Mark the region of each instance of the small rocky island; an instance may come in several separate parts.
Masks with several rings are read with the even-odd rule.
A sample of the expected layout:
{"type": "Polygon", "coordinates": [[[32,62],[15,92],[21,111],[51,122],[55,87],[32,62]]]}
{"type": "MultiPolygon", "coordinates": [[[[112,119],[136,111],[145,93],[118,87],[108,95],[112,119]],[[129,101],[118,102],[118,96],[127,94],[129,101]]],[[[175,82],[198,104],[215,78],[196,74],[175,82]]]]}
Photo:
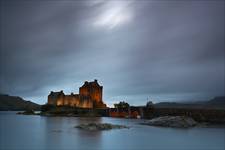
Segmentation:
{"type": "Polygon", "coordinates": [[[129,127],[122,125],[117,125],[106,123],[90,123],[86,124],[81,124],[74,127],[76,128],[89,131],[98,131],[105,130],[118,129],[129,128],[129,127]]]}
{"type": "Polygon", "coordinates": [[[36,114],[34,110],[26,110],[22,112],[18,112],[17,114],[24,115],[39,115],[37,114],[36,114]]]}
{"type": "Polygon", "coordinates": [[[183,116],[165,116],[161,117],[155,118],[140,124],[146,125],[155,126],[167,127],[180,128],[188,128],[193,127],[197,125],[197,122],[193,119],[189,117],[183,116]]]}

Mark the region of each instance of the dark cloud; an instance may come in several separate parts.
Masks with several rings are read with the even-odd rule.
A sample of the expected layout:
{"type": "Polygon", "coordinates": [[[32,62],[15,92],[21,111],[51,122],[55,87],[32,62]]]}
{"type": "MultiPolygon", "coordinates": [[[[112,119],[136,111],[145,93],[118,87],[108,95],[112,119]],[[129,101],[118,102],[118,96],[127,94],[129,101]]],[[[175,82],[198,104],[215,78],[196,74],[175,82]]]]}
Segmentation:
{"type": "Polygon", "coordinates": [[[39,103],[45,103],[49,91],[64,89],[67,93],[78,92],[78,87],[86,80],[92,80],[97,78],[104,87],[104,99],[109,105],[119,100],[126,100],[133,104],[145,104],[148,97],[156,101],[169,100],[207,99],[219,95],[224,95],[224,1],[111,1],[22,1],[11,1],[1,0],[1,61],[0,92],[21,96],[39,103]]]}

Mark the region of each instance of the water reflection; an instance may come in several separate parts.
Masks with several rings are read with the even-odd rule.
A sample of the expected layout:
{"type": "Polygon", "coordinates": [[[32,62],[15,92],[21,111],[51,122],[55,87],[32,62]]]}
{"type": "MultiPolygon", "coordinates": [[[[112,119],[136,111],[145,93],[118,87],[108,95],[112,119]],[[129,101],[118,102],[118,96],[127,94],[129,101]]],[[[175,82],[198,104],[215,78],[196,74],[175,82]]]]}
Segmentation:
{"type": "Polygon", "coordinates": [[[76,129],[75,126],[81,124],[94,122],[101,123],[102,119],[98,117],[99,118],[84,118],[64,117],[42,117],[43,125],[44,127],[42,131],[43,136],[45,143],[44,142],[45,148],[70,148],[79,147],[81,146],[85,148],[88,146],[89,147],[91,146],[101,148],[101,132],[96,131],[90,132],[76,129]],[[57,142],[57,147],[55,146],[56,144],[57,142]],[[86,144],[89,143],[88,145],[86,144]]]}
{"type": "Polygon", "coordinates": [[[145,126],[139,125],[140,120],[108,118],[89,118],[67,117],[50,117],[32,116],[18,115],[14,112],[0,112],[0,149],[4,150],[8,149],[13,150],[24,149],[28,150],[47,149],[71,149],[75,150],[90,149],[122,149],[120,150],[129,149],[155,149],[159,150],[168,149],[173,149],[186,150],[187,148],[191,150],[198,149],[211,149],[224,150],[225,146],[224,140],[225,140],[225,128],[194,128],[185,130],[181,130],[169,128],[164,128],[145,126]],[[74,126],[84,123],[91,123],[89,122],[106,123],[110,123],[130,126],[130,129],[113,130],[103,131],[92,131],[94,132],[85,131],[74,128],[74,126]]]}

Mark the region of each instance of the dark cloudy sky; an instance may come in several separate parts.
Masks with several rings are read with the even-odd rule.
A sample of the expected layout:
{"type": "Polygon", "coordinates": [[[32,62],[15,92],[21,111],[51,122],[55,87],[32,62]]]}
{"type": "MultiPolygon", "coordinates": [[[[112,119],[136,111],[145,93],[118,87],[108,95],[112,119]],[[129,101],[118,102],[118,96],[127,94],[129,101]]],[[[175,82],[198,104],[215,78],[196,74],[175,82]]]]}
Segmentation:
{"type": "Polygon", "coordinates": [[[6,93],[12,95],[17,95],[41,104],[47,102],[47,96],[50,91],[57,91],[63,89],[67,94],[71,92],[78,93],[78,87],[82,85],[84,81],[97,79],[104,87],[104,100],[109,106],[122,99],[132,104],[144,105],[148,98],[155,102],[167,100],[169,101],[198,100],[206,99],[224,94],[224,0],[218,0],[139,0],[121,0],[117,1],[91,0],[61,0],[1,0],[1,44],[0,93],[6,93]]]}

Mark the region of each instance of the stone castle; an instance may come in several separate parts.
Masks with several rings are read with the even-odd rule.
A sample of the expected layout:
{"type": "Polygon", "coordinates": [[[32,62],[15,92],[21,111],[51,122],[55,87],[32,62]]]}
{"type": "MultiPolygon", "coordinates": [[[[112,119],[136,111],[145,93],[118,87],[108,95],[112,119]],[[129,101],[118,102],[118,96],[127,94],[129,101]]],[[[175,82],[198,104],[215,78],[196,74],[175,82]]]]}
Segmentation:
{"type": "Polygon", "coordinates": [[[102,98],[103,86],[100,86],[97,81],[98,80],[95,80],[92,82],[85,81],[83,85],[79,89],[79,94],[75,94],[71,93],[70,95],[66,95],[62,92],[64,91],[56,92],[55,92],[51,91],[51,92],[48,96],[48,104],[59,106],[68,106],[80,108],[106,108],[106,104],[103,103],[102,98]]]}

